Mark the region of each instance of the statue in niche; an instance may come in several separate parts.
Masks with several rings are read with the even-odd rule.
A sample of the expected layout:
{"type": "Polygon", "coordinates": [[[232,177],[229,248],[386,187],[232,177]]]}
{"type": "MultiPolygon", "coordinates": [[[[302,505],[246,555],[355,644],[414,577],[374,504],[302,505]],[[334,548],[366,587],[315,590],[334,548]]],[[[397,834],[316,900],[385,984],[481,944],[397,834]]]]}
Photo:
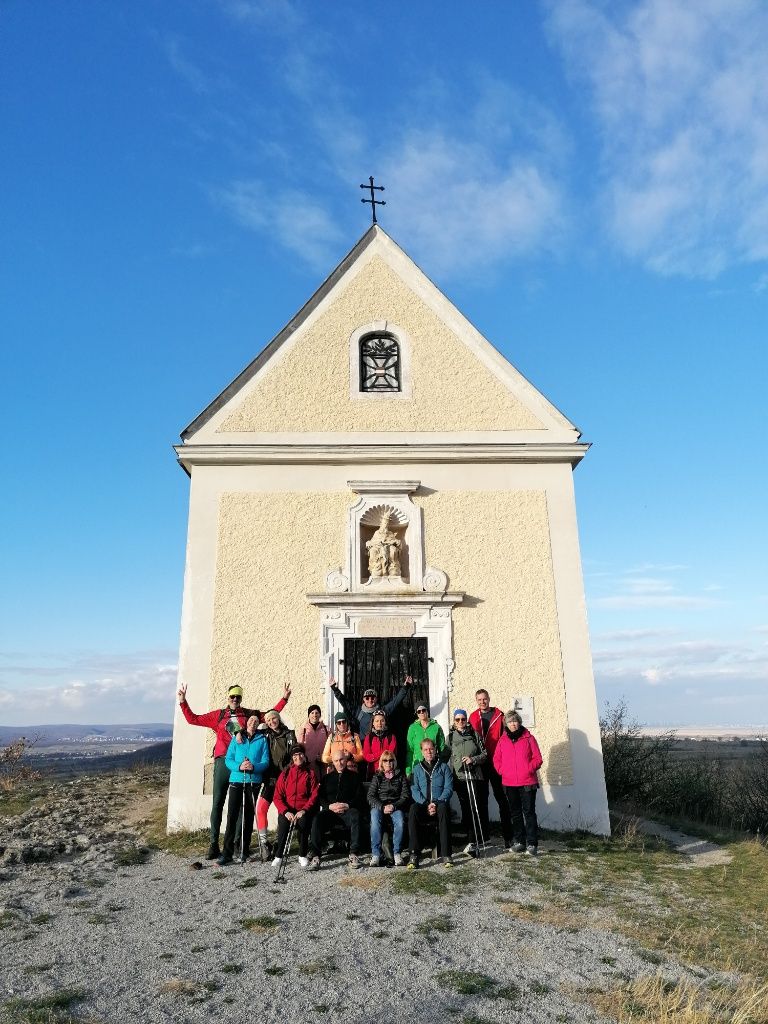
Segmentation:
{"type": "Polygon", "coordinates": [[[379,527],[365,546],[368,552],[368,570],[371,578],[394,577],[401,577],[400,550],[402,545],[401,541],[390,527],[391,516],[387,513],[382,513],[379,527]]]}

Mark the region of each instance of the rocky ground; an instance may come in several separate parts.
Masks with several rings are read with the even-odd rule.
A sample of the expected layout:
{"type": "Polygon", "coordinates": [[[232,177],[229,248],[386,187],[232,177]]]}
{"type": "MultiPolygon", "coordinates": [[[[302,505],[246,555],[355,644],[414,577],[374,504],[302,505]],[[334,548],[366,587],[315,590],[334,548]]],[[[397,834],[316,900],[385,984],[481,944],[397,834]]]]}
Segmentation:
{"type": "MultiPolygon", "coordinates": [[[[327,862],[318,873],[301,872],[294,857],[289,863],[286,884],[275,884],[272,866],[251,863],[221,868],[199,859],[204,847],[178,854],[148,846],[147,832],[165,800],[163,767],[140,767],[130,773],[80,778],[54,786],[30,809],[0,820],[0,1020],[21,1023],[38,1021],[153,1022],[320,1020],[350,1024],[363,1021],[480,1024],[499,1021],[572,1022],[607,1020],[589,1005],[588,993],[609,990],[658,970],[671,980],[708,974],[650,950],[615,926],[619,889],[585,884],[595,854],[575,840],[545,843],[538,861],[503,854],[499,846],[484,861],[458,857],[456,868],[350,870],[345,861],[327,862]],[[584,895],[602,888],[603,899],[584,895]]],[[[638,907],[653,896],[639,883],[631,890],[638,907]]]]}

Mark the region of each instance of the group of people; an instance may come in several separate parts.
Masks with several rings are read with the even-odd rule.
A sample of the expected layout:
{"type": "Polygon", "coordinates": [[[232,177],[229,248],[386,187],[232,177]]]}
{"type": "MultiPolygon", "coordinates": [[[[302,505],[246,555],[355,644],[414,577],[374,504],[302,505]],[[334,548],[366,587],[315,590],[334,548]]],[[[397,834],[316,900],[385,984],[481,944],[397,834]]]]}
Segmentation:
{"type": "Polygon", "coordinates": [[[413,679],[409,676],[383,707],[374,688],[364,691],[361,707],[354,707],[333,679],[330,686],[340,709],[331,728],[323,722],[320,705],[310,705],[305,724],[294,732],[280,718],[291,692],[288,685],[274,708],[266,712],[242,708],[242,687],[235,685],[228,688],[226,707],[198,715],[187,705],[185,684],[178,691],[181,711],[188,723],[215,731],[211,838],[207,856],[223,866],[234,861],[236,838],[240,834],[240,860],[249,859],[255,822],[260,858],[281,865],[290,836],[297,833],[300,866],[317,871],[327,842],[341,832],[348,838],[350,866],[360,868],[362,847],[370,839],[370,867],[382,865],[384,835],[391,830],[391,863],[417,869],[428,829],[436,829],[438,863],[452,867],[451,801],[455,792],[461,812],[460,828],[465,840],[464,852],[476,856],[489,834],[488,800],[491,790],[498,805],[504,849],[535,856],[539,845],[535,801],[542,758],[536,741],[515,709],[505,713],[492,705],[487,689],[476,690],[477,708],[470,714],[456,707],[447,737],[425,703],[419,703],[403,744],[387,724],[406,698],[413,679]],[[269,846],[266,817],[272,803],[278,814],[276,842],[269,846]],[[218,844],[226,795],[230,796],[223,847],[218,844]]]}

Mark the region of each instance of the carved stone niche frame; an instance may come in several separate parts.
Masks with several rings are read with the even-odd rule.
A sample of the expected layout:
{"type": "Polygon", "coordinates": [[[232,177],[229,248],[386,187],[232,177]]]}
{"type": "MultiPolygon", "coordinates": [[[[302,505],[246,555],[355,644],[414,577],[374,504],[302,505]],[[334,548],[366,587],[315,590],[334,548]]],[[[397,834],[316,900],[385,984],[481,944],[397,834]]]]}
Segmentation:
{"type": "Polygon", "coordinates": [[[420,481],[371,481],[351,480],[347,484],[359,497],[348,513],[346,575],[350,592],[357,592],[363,589],[392,590],[421,590],[425,571],[422,517],[422,509],[412,501],[411,495],[419,488],[420,481]],[[400,553],[401,575],[392,577],[370,577],[366,544],[374,534],[384,513],[390,517],[390,527],[401,542],[400,553]]]}

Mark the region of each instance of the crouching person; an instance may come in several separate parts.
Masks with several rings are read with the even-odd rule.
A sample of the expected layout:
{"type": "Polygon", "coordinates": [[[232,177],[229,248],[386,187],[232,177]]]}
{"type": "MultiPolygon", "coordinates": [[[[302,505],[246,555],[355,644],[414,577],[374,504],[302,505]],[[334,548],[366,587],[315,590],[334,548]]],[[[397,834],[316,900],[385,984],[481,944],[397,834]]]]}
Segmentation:
{"type": "Polygon", "coordinates": [[[400,866],[403,862],[401,853],[404,824],[404,809],[409,801],[410,793],[408,782],[404,774],[398,769],[395,754],[385,749],[380,756],[378,769],[371,780],[368,792],[368,801],[370,808],[371,867],[377,867],[381,864],[382,848],[382,832],[385,817],[389,817],[392,823],[393,833],[393,853],[395,866],[400,866]]]}
{"type": "Polygon", "coordinates": [[[453,793],[453,778],[450,766],[444,762],[438,761],[435,743],[430,739],[423,739],[420,746],[422,760],[414,763],[411,778],[411,794],[413,801],[409,814],[409,824],[411,855],[408,868],[418,868],[424,828],[428,823],[436,823],[438,834],[438,861],[448,867],[453,867],[450,830],[450,803],[453,793]]]}
{"type": "Polygon", "coordinates": [[[348,767],[348,754],[343,750],[335,750],[332,759],[332,769],[320,782],[319,804],[320,808],[313,821],[310,842],[310,870],[319,870],[321,850],[326,833],[340,821],[350,830],[350,847],[349,862],[351,867],[356,868],[360,866],[359,858],[360,844],[360,815],[361,783],[359,774],[348,767]]]}
{"type": "Polygon", "coordinates": [[[285,845],[292,821],[299,837],[299,865],[305,869],[309,863],[308,854],[310,830],[319,792],[318,782],[313,768],[308,762],[304,745],[296,743],[291,750],[291,764],[280,773],[275,788],[273,803],[278,812],[277,840],[273,865],[278,867],[285,852],[285,845]]]}
{"type": "Polygon", "coordinates": [[[236,731],[229,744],[225,757],[225,764],[230,773],[227,820],[223,850],[217,862],[221,867],[232,862],[237,824],[241,817],[241,860],[246,861],[250,853],[250,844],[253,828],[255,805],[261,782],[270,762],[268,746],[264,734],[258,731],[259,716],[253,714],[247,721],[245,733],[235,724],[231,727],[236,731]]]}

